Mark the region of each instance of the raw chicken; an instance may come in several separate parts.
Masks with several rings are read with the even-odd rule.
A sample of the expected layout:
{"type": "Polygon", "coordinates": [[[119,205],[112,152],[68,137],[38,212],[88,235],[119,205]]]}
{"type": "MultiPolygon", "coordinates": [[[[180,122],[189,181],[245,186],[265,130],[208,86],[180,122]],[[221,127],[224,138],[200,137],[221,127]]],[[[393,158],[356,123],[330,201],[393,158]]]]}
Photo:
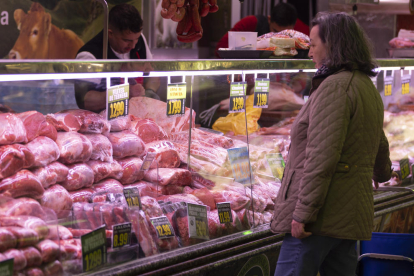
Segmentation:
{"type": "Polygon", "coordinates": [[[137,135],[142,139],[144,143],[149,143],[155,141],[163,140],[168,139],[168,136],[164,130],[152,120],[150,119],[142,119],[140,120],[132,121],[131,127],[130,130],[137,135]]]}
{"type": "Polygon", "coordinates": [[[15,115],[10,113],[0,113],[0,145],[7,145],[17,143],[27,143],[26,131],[25,127],[21,119],[15,115]]]}
{"type": "Polygon", "coordinates": [[[87,165],[82,163],[78,163],[80,164],[76,164],[68,166],[69,170],[68,176],[67,176],[66,180],[61,183],[61,184],[66,190],[71,191],[77,190],[83,188],[91,187],[93,185],[94,179],[94,173],[92,169],[87,165]]]}
{"type": "Polygon", "coordinates": [[[44,136],[48,137],[53,140],[56,140],[57,134],[56,128],[51,124],[47,122],[44,115],[36,111],[29,111],[17,114],[16,114],[22,121],[25,127],[26,131],[27,141],[29,142],[39,136],[44,136]]]}
{"type": "Polygon", "coordinates": [[[35,169],[32,171],[41,183],[44,188],[48,188],[50,186],[60,182],[63,182],[66,178],[68,174],[69,169],[64,165],[58,162],[54,162],[44,167],[42,167],[35,169]]]}
{"type": "Polygon", "coordinates": [[[58,114],[71,114],[78,118],[81,124],[79,132],[84,133],[88,133],[107,134],[110,130],[110,125],[108,121],[102,116],[96,113],[87,110],[77,109],[70,110],[64,110],[57,113],[58,114]]]}
{"type": "Polygon", "coordinates": [[[113,157],[117,158],[121,158],[129,156],[137,156],[139,157],[145,155],[145,145],[143,141],[136,135],[127,129],[126,131],[110,133],[107,136],[112,145],[113,149],[113,157]]]}
{"type": "Polygon", "coordinates": [[[140,180],[143,179],[144,175],[144,171],[141,171],[140,169],[142,165],[142,160],[136,157],[126,157],[128,158],[118,159],[117,161],[121,166],[123,169],[123,173],[122,177],[120,181],[123,185],[128,184],[130,184],[140,180]]]}
{"type": "Polygon", "coordinates": [[[64,131],[68,132],[71,131],[75,131],[75,132],[79,131],[81,126],[81,122],[80,119],[69,113],[63,113],[65,114],[57,113],[55,114],[48,114],[46,117],[47,122],[54,126],[55,127],[57,131],[64,131]]]}
{"type": "Polygon", "coordinates": [[[65,164],[71,164],[79,162],[85,162],[89,160],[91,156],[92,152],[92,145],[88,138],[81,134],[74,132],[59,132],[57,136],[56,142],[59,148],[60,152],[60,156],[59,161],[65,164]]]}
{"type": "Polygon", "coordinates": [[[144,180],[155,183],[159,183],[159,185],[170,185],[189,186],[191,183],[191,174],[188,170],[177,168],[161,168],[157,169],[152,169],[146,172],[145,171],[144,180]],[[159,175],[157,176],[157,170],[159,175]]]}
{"type": "Polygon", "coordinates": [[[7,196],[10,196],[14,198],[25,196],[31,197],[36,199],[40,199],[43,196],[44,190],[43,186],[33,173],[27,170],[22,170],[11,176],[0,181],[0,192],[7,196]]]}
{"type": "Polygon", "coordinates": [[[69,213],[72,207],[72,199],[69,193],[65,188],[60,185],[56,184],[48,188],[43,195],[42,199],[40,201],[41,205],[45,207],[49,208],[55,211],[58,217],[58,218],[62,218],[66,217],[69,213]]]}
{"type": "Polygon", "coordinates": [[[113,152],[112,145],[108,138],[101,134],[86,134],[84,135],[88,138],[92,145],[92,154],[90,158],[92,160],[98,160],[108,162],[112,162],[113,158],[112,159],[113,152]]]}
{"type": "Polygon", "coordinates": [[[39,136],[31,141],[26,145],[29,150],[34,154],[35,160],[34,167],[44,167],[58,159],[60,155],[59,147],[53,140],[47,137],[43,136],[39,136]]]}

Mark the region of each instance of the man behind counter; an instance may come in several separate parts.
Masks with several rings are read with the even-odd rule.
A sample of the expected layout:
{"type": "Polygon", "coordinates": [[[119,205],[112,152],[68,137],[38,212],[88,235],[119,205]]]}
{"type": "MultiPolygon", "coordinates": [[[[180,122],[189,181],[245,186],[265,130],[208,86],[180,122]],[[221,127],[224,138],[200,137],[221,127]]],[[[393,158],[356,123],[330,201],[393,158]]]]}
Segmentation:
{"type": "MultiPolygon", "coordinates": [[[[281,2],[273,7],[271,11],[271,15],[267,17],[263,15],[253,15],[245,17],[235,24],[233,28],[229,31],[236,32],[257,32],[259,36],[271,32],[279,32],[288,29],[294,29],[309,35],[309,27],[302,22],[301,20],[297,19],[297,11],[295,7],[289,3],[285,3],[281,2]]],[[[228,33],[226,33],[217,44],[216,49],[215,55],[219,58],[218,52],[217,52],[219,48],[228,48],[228,33]]]]}
{"type": "MultiPolygon", "coordinates": [[[[150,51],[145,38],[142,34],[143,25],[143,21],[138,11],[134,6],[127,4],[122,4],[114,7],[109,11],[108,46],[107,59],[121,59],[125,60],[134,59],[152,59],[152,55],[150,51]]],[[[106,80],[103,79],[98,82],[91,82],[77,81],[75,85],[76,99],[79,108],[99,112],[105,108],[106,102],[106,84],[106,80]]],[[[159,98],[156,92],[160,85],[158,78],[138,78],[128,80],[130,87],[130,97],[145,96],[155,98],[159,98]]],[[[90,60],[103,58],[103,31],[102,31],[79,49],[76,59],[84,59],[90,60]]],[[[111,85],[116,85],[121,84],[120,79],[111,79],[111,85]]]]}

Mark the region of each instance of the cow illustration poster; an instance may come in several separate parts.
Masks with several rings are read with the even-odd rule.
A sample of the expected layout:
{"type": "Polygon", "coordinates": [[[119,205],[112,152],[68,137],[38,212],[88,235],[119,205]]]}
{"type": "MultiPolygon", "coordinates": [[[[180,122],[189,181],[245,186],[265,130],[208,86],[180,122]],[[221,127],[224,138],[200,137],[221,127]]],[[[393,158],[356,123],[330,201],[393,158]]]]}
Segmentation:
{"type": "MultiPolygon", "coordinates": [[[[0,57],[4,58],[19,59],[70,59],[75,58],[77,52],[80,47],[91,39],[103,29],[104,9],[100,2],[93,0],[38,0],[34,1],[28,0],[3,0],[0,4],[0,26],[2,37],[0,41],[0,57]]],[[[107,0],[109,9],[115,5],[125,3],[133,5],[141,12],[142,0],[107,0]]]]}

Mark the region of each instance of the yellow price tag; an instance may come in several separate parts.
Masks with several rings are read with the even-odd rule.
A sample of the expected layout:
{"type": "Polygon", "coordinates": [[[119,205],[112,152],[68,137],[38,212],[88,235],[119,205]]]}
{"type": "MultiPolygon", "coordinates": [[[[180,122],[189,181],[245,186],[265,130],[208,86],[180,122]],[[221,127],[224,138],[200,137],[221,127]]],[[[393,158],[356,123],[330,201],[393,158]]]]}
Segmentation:
{"type": "Polygon", "coordinates": [[[131,197],[126,199],[129,207],[131,208],[132,207],[138,207],[139,205],[139,201],[137,197],[131,197]]]}
{"type": "Polygon", "coordinates": [[[207,235],[207,227],[205,221],[196,219],[196,230],[197,236],[202,237],[206,237],[207,235]]]}
{"type": "Polygon", "coordinates": [[[125,111],[125,105],[124,101],[118,101],[120,102],[110,103],[109,105],[110,111],[109,118],[111,119],[119,117],[124,115],[125,111]]]}
{"type": "Polygon", "coordinates": [[[384,91],[384,95],[387,96],[391,96],[392,92],[392,85],[390,84],[385,84],[384,91]]]}
{"type": "Polygon", "coordinates": [[[168,104],[167,102],[168,107],[167,114],[168,116],[184,114],[182,106],[183,106],[184,99],[180,99],[178,100],[168,100],[168,104]]]}
{"type": "Polygon", "coordinates": [[[408,94],[409,92],[409,86],[410,88],[409,83],[410,82],[404,82],[406,83],[402,83],[402,94],[408,94]]]}
{"type": "Polygon", "coordinates": [[[170,222],[166,216],[162,216],[160,217],[150,218],[151,222],[157,232],[158,238],[162,239],[165,238],[174,237],[175,235],[174,231],[170,223],[170,222]]]}
{"type": "Polygon", "coordinates": [[[241,97],[232,97],[232,106],[231,111],[242,111],[244,108],[244,97],[240,96],[241,97]]]}
{"type": "Polygon", "coordinates": [[[405,159],[400,160],[400,166],[401,178],[403,179],[408,178],[406,177],[410,174],[409,161],[406,157],[405,159]]]}
{"type": "Polygon", "coordinates": [[[101,265],[102,265],[102,250],[100,249],[97,250],[85,256],[86,266],[85,272],[92,270],[101,265]]]}
{"type": "Polygon", "coordinates": [[[229,223],[230,221],[230,216],[229,212],[221,212],[220,211],[219,216],[220,223],[229,223]]]}
{"type": "Polygon", "coordinates": [[[128,244],[128,233],[122,233],[118,235],[114,235],[113,247],[121,247],[128,244]]]}
{"type": "Polygon", "coordinates": [[[169,225],[159,225],[157,226],[156,227],[156,228],[158,232],[159,237],[170,236],[172,235],[171,230],[169,225]]]}

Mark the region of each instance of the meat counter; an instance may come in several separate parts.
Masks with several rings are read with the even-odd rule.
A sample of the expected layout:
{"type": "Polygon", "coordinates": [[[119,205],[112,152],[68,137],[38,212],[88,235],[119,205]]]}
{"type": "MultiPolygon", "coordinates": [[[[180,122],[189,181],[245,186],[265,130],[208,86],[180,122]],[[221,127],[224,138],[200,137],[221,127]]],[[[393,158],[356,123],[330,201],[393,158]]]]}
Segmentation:
{"type": "MultiPolygon", "coordinates": [[[[314,69],[310,60],[192,60],[188,61],[146,61],[128,62],[110,61],[0,62],[1,106],[3,113],[2,155],[2,163],[0,189],[2,193],[0,220],[5,237],[15,237],[17,243],[0,248],[5,259],[14,258],[14,269],[22,273],[59,271],[68,274],[86,273],[100,275],[165,275],[169,274],[204,275],[223,273],[242,275],[259,269],[263,275],[270,275],[274,269],[283,236],[270,233],[268,225],[274,200],[278,191],[289,144],[290,125],[306,99],[314,69]],[[132,91],[150,81],[160,86],[147,97],[135,97],[124,103],[122,111],[129,110],[129,115],[111,121],[105,120],[120,109],[120,101],[111,107],[111,98],[106,98],[108,113],[103,106],[98,110],[86,100],[88,91],[95,90],[106,96],[111,88],[127,87],[132,91]],[[104,229],[107,250],[104,261],[95,254],[87,255],[80,239],[95,229],[104,229]],[[132,245],[124,246],[112,226],[129,224],[133,234],[124,242],[132,245]],[[123,193],[132,188],[139,192],[141,208],[130,208],[123,193]],[[150,152],[154,159],[147,170],[142,168],[150,152]],[[21,231],[31,232],[32,240],[27,243],[21,231]],[[191,206],[200,213],[191,217],[191,206]],[[79,110],[78,106],[96,111],[79,110]],[[156,218],[165,223],[158,226],[156,218]],[[49,253],[49,258],[37,258],[49,253]],[[17,208],[23,204],[31,208],[17,208]],[[94,261],[84,259],[92,255],[94,261]],[[3,134],[6,129],[12,136],[3,134]]],[[[410,108],[410,89],[412,60],[380,60],[380,73],[374,81],[383,97],[386,108],[394,113],[387,113],[385,129],[391,142],[396,174],[393,181],[384,184],[382,190],[391,185],[410,185],[410,173],[400,169],[400,160],[407,159],[410,165],[410,111],[403,111],[410,108]],[[402,133],[397,127],[405,124],[402,133]]],[[[409,188],[402,191],[381,192],[375,196],[376,227],[385,231],[400,217],[410,217],[411,211],[394,219],[389,215],[414,204],[409,188]]]]}

